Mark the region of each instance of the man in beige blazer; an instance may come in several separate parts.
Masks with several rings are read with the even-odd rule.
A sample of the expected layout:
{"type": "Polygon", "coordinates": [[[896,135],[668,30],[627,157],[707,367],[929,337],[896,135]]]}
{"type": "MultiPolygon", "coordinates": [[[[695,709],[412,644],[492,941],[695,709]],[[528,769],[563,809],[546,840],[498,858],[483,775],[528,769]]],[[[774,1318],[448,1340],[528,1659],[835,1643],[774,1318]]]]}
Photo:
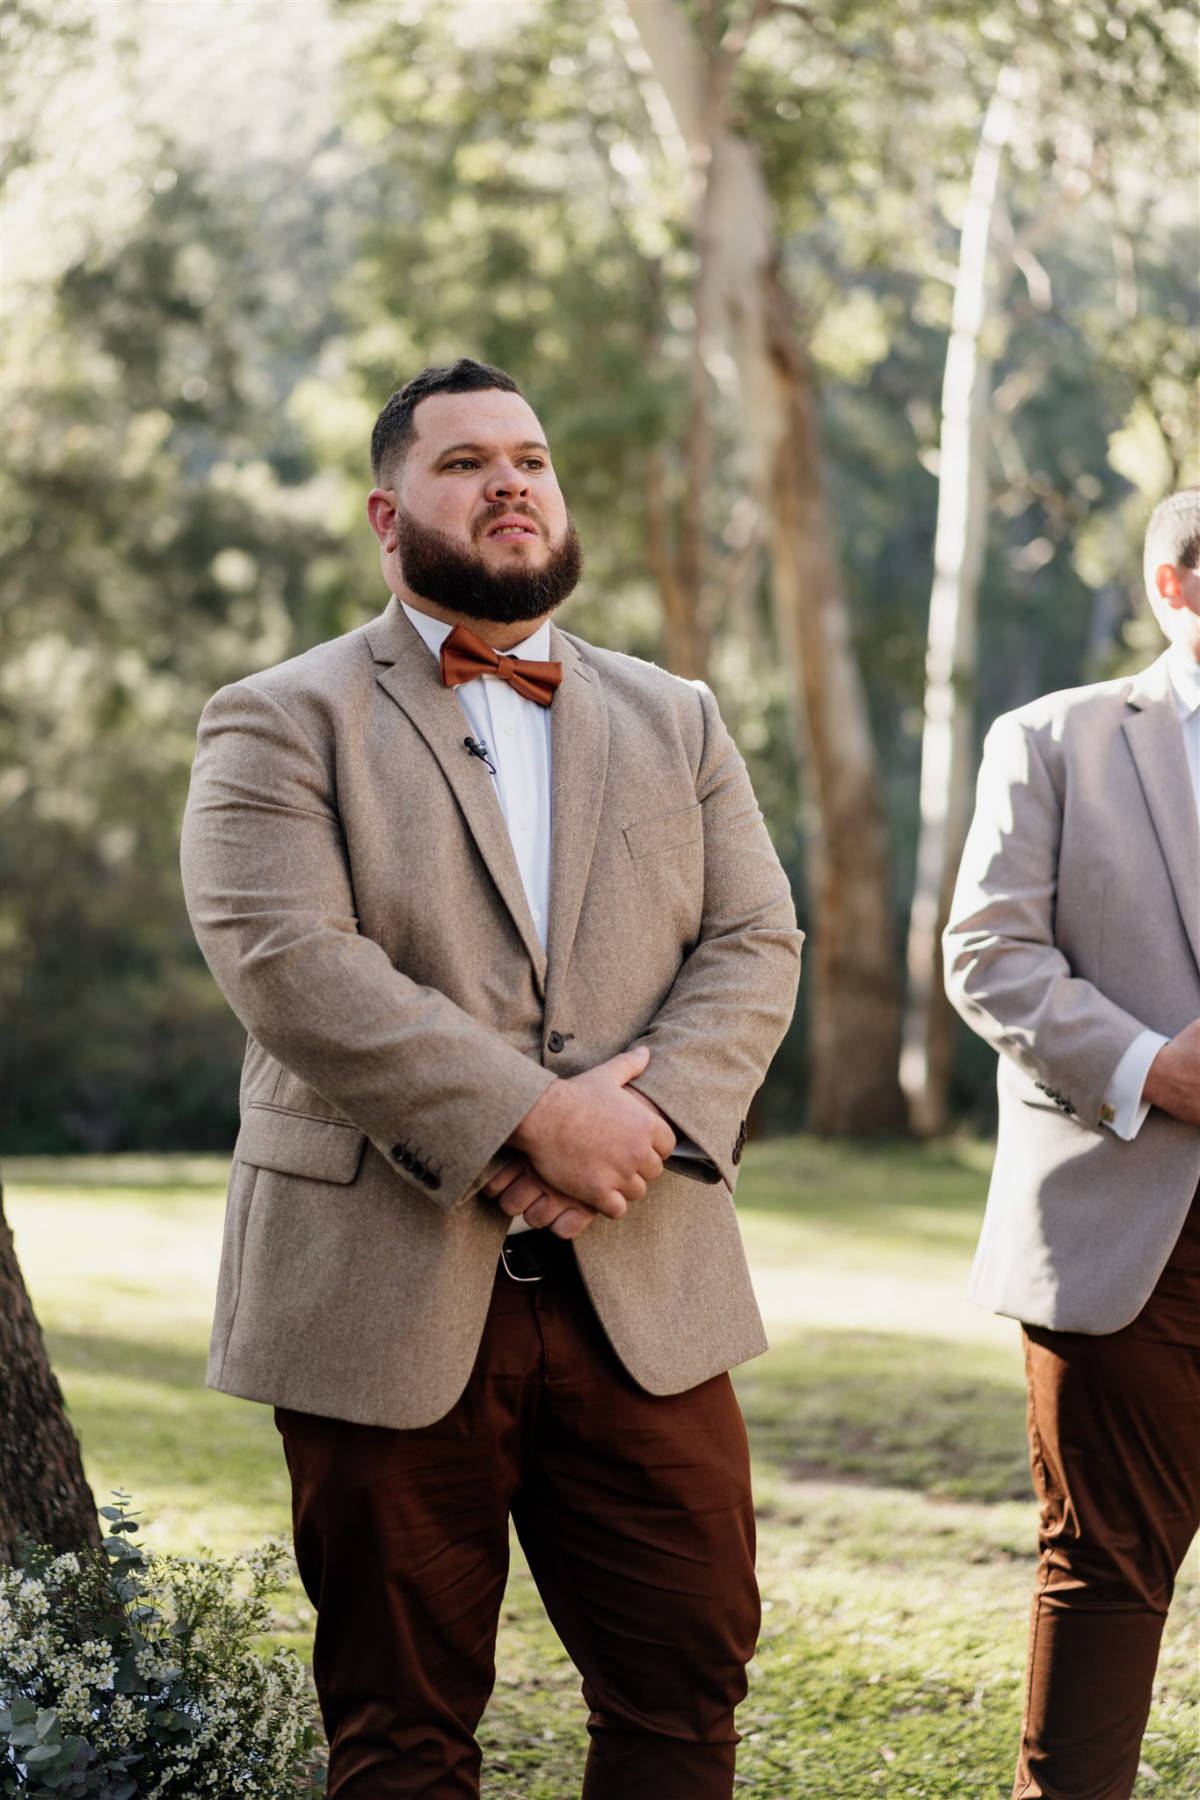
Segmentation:
{"type": "Polygon", "coordinates": [[[586,1800],[729,1800],[739,1699],[758,1621],[746,1439],[726,1370],[765,1348],[731,1202],[748,1107],[793,1011],[800,943],[788,890],[738,756],[707,688],[561,633],[548,620],[579,574],[579,551],[538,420],[507,375],[466,360],[421,374],[390,399],[376,424],[369,511],[392,601],[371,625],[219,692],[204,713],[184,831],[184,885],[199,944],[248,1035],[209,1377],[215,1387],[275,1406],[292,1476],[297,1560],[318,1614],[314,1668],[330,1745],[330,1800],[476,1797],[481,1763],[474,1731],[490,1691],[511,1513],[550,1616],[582,1673],[591,1718],[586,1800]]]}
{"type": "Polygon", "coordinates": [[[1174,494],[1153,513],[1145,543],[1146,591],[1171,648],[1142,674],[1049,696],[996,721],[985,744],[978,797],[944,941],[947,991],[964,1018],[999,1051],[999,1143],[970,1289],[975,1300],[1024,1322],[1032,1476],[1040,1505],[1040,1545],[1015,1800],[1127,1800],[1134,1786],[1161,1633],[1176,1575],[1200,1522],[1200,489],[1174,494]]]}

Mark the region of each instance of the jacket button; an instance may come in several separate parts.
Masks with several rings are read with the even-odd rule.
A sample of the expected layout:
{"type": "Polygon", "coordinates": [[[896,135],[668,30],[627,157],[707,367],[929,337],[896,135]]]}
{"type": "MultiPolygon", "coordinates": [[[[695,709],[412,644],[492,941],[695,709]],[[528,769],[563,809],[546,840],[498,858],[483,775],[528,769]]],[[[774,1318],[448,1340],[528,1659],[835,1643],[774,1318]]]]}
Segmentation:
{"type": "Polygon", "coordinates": [[[559,1053],[564,1049],[566,1039],[557,1031],[550,1031],[546,1041],[548,1050],[552,1053],[559,1053]]]}
{"type": "Polygon", "coordinates": [[[394,1160],[395,1160],[403,1165],[407,1154],[405,1146],[397,1145],[392,1148],[391,1154],[394,1160]]]}
{"type": "Polygon", "coordinates": [[[426,1169],[422,1171],[421,1178],[422,1182],[428,1189],[433,1190],[440,1188],[441,1184],[440,1176],[434,1172],[426,1169]]]}

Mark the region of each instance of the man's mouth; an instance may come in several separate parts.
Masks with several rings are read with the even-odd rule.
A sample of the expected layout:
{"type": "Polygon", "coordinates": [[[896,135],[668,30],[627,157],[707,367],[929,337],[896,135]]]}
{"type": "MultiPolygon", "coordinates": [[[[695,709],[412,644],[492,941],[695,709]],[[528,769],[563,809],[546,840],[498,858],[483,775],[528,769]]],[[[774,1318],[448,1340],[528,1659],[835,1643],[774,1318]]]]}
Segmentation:
{"type": "Polygon", "coordinates": [[[535,524],[528,518],[512,514],[505,514],[487,526],[484,535],[489,538],[513,538],[536,537],[540,534],[535,524]]]}

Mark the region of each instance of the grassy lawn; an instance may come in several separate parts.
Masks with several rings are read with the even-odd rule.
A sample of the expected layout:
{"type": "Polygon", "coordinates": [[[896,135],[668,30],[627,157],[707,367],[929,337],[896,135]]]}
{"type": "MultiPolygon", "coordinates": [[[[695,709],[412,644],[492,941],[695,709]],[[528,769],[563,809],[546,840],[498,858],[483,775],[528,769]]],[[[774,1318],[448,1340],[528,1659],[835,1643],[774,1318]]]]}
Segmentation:
{"type": "MultiPolygon", "coordinates": [[[[969,1308],[961,1293],[986,1189],[987,1150],[971,1144],[853,1148],[794,1138],[751,1147],[738,1193],[750,1256],[774,1349],[737,1375],[756,1462],[765,1625],[743,1714],[738,1792],[751,1800],[860,1800],[873,1795],[941,1800],[1008,1800],[1036,1522],[1026,1473],[1018,1328],[969,1308]]],[[[123,1485],[146,1516],[148,1542],[166,1550],[235,1552],[288,1529],[287,1486],[269,1412],[202,1389],[205,1347],[219,1243],[224,1167],[217,1158],[10,1159],[4,1166],[5,1206],[98,1498],[123,1485]]],[[[574,1800],[584,1754],[583,1712],[573,1672],[544,1621],[518,1552],[502,1621],[498,1689],[484,1724],[486,1800],[574,1800]]],[[[1168,1630],[1137,1800],[1196,1800],[1200,1785],[1197,1685],[1200,1596],[1194,1552],[1168,1630]]],[[[298,1584],[281,1597],[277,1635],[305,1652],[313,1619],[298,1584]]]]}

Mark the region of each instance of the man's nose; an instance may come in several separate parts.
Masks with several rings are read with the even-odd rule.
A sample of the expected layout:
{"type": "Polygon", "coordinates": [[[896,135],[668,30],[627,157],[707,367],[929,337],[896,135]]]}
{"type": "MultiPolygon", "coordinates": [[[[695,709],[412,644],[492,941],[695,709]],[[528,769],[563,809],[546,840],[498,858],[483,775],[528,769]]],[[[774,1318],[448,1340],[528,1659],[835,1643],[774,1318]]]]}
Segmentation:
{"type": "Polygon", "coordinates": [[[486,496],[489,501],[509,500],[527,495],[529,490],[528,480],[525,474],[512,463],[503,462],[494,468],[489,477],[486,488],[486,496]]]}

